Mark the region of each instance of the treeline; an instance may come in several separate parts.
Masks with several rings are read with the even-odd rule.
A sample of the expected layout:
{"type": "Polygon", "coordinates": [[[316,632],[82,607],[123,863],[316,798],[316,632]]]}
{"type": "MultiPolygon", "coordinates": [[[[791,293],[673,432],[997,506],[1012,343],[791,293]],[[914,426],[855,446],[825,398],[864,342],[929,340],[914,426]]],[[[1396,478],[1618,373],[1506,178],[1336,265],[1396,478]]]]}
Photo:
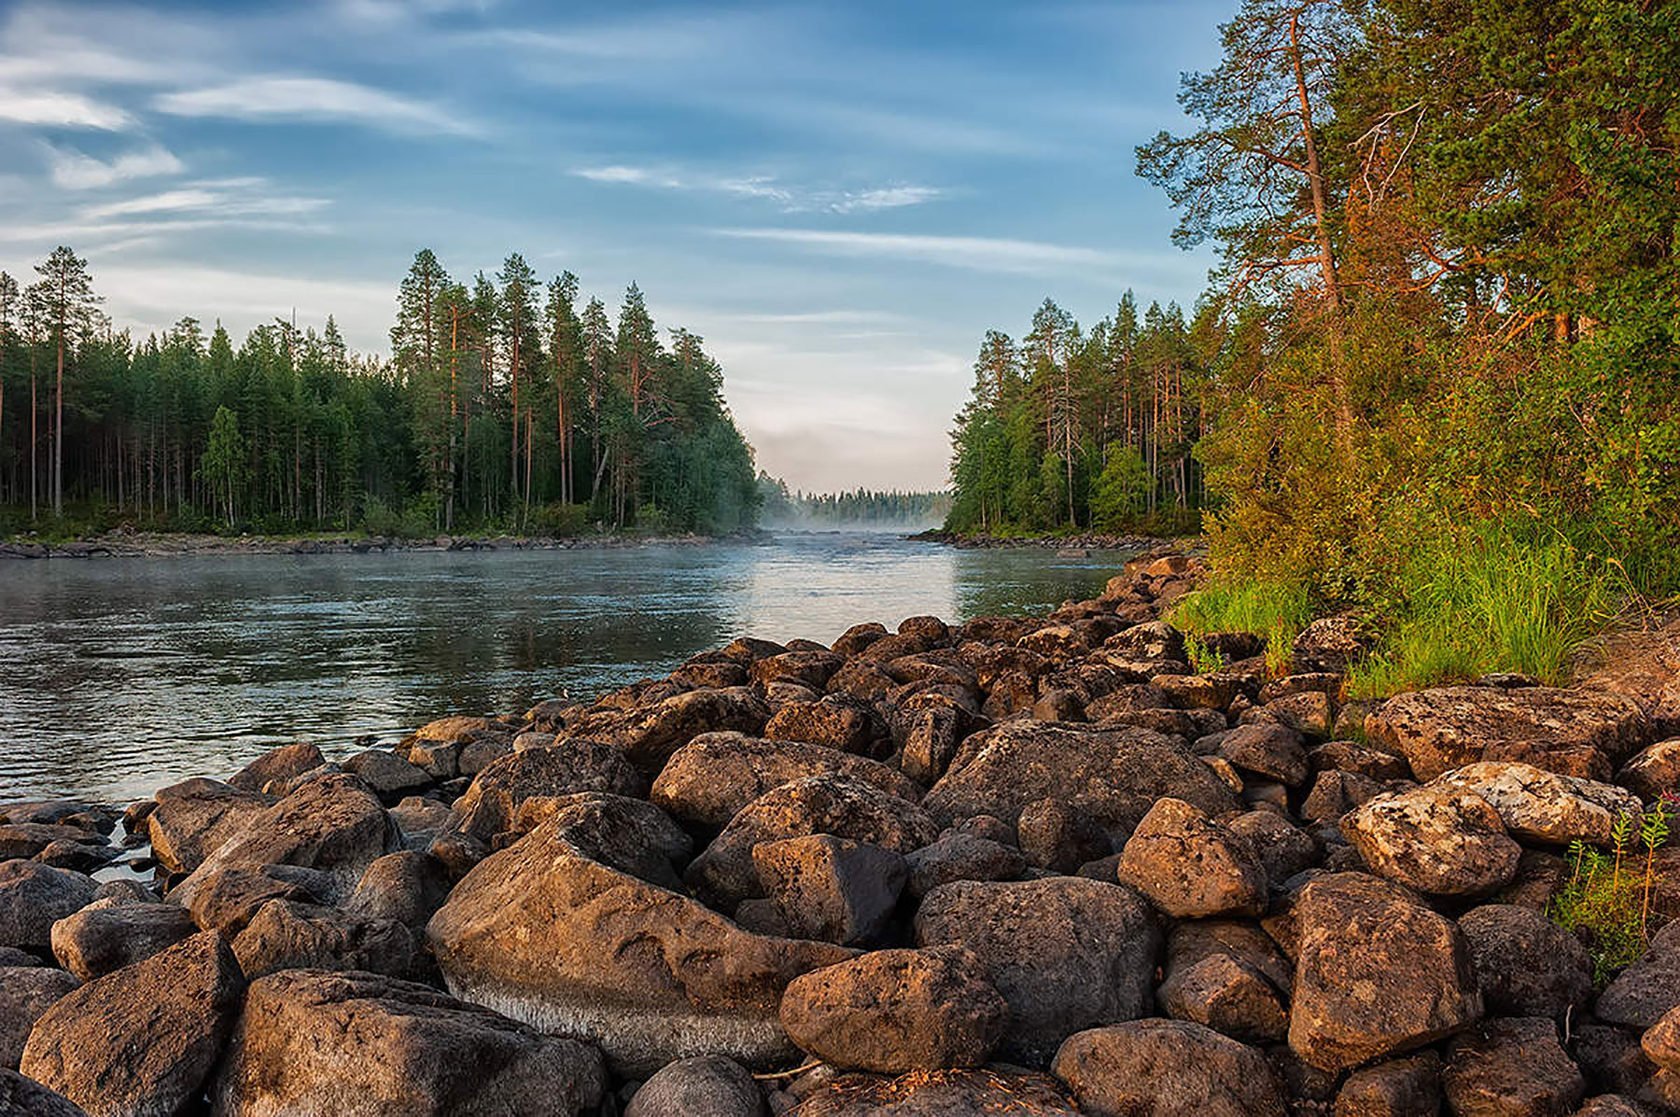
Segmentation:
{"type": "Polygon", "coordinates": [[[86,262],[62,247],[36,269],[40,279],[26,287],[0,272],[0,514],[11,531],[72,516],[83,526],[122,522],[165,529],[246,528],[266,532],[353,528],[410,534],[481,529],[571,533],[593,523],[658,530],[727,531],[753,523],[758,500],[752,455],[723,402],[721,370],[695,334],[677,328],[663,341],[635,284],[628,288],[614,321],[599,298],[579,306],[578,280],[568,272],[544,284],[517,253],[493,276],[453,281],[430,250],[421,250],[399,288],[390,360],[350,353],[330,316],[320,331],[280,319],[253,329],[238,346],[219,324],[208,333],[193,317],[138,342],[103,316],[86,262]]]}
{"type": "Polygon", "coordinates": [[[948,516],[951,505],[950,494],[943,492],[874,491],[861,488],[851,492],[831,493],[807,493],[789,490],[786,482],[760,472],[761,519],[768,525],[833,527],[850,525],[899,527],[908,528],[938,524],[948,516]]]}
{"type": "Polygon", "coordinates": [[[1151,303],[1140,318],[1134,294],[1128,290],[1113,313],[1087,330],[1051,299],[1044,300],[1019,343],[1003,331],[987,331],[975,362],[975,383],[953,431],[951,531],[1040,531],[1063,527],[1111,531],[1146,525],[1165,532],[1191,526],[1203,494],[1202,469],[1190,454],[1201,425],[1195,390],[1205,369],[1216,328],[1210,315],[1188,324],[1179,306],[1151,303]]]}

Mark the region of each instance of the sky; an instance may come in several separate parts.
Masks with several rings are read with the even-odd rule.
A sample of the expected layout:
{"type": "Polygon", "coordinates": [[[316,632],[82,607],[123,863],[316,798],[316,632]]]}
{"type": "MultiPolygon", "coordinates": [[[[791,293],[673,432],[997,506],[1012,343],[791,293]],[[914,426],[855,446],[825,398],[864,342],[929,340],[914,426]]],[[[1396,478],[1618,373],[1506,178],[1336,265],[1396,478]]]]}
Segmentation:
{"type": "Polygon", "coordinates": [[[615,311],[625,286],[638,282],[659,325],[698,331],[726,371],[726,396],[762,467],[805,491],[945,486],[951,417],[966,397],[983,331],[1024,332],[1035,306],[1050,296],[1087,324],[1111,313],[1122,292],[1189,305],[1203,287],[1210,257],[1171,246],[1172,214],[1158,191],[1135,177],[1133,148],[1162,129],[1185,129],[1176,101],[1179,73],[1215,64],[1218,27],[1235,0],[685,4],[518,3],[513,0],[324,0],[297,3],[101,4],[0,0],[0,267],[26,279],[54,245],[69,244],[88,260],[108,314],[139,337],[188,314],[242,332],[277,315],[319,326],[330,312],[354,349],[385,353],[398,283],[417,249],[430,246],[456,278],[493,272],[516,250],[545,278],[568,269],[615,311]]]}

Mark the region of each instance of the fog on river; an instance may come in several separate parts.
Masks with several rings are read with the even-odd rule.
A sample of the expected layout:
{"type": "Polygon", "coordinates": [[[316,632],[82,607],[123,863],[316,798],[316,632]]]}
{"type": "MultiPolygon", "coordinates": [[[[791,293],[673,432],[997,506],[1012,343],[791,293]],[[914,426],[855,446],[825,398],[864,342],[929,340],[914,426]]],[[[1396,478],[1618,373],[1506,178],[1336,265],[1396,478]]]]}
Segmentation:
{"type": "Polygon", "coordinates": [[[0,799],[68,795],[122,802],[189,775],[225,776],[268,747],[298,739],[316,741],[331,757],[351,750],[360,737],[390,741],[436,716],[519,711],[548,696],[582,699],[635,680],[667,673],[688,656],[740,636],[829,641],[854,623],[932,613],[952,622],[983,614],[1043,611],[1070,597],[1091,597],[1124,560],[1113,552],[1073,558],[1042,549],[960,550],[881,533],[786,533],[769,542],[478,553],[401,552],[365,555],[176,557],[0,563],[0,712],[5,736],[0,799]]]}

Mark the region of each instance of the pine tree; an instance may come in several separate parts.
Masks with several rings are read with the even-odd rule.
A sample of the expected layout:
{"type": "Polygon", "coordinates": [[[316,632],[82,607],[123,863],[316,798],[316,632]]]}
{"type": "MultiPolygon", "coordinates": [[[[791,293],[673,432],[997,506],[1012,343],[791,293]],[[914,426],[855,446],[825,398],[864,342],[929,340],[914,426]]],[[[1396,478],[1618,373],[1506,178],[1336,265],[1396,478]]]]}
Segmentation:
{"type": "Polygon", "coordinates": [[[35,269],[42,278],[41,293],[56,360],[53,435],[52,488],[54,516],[63,516],[64,380],[67,357],[73,357],[74,335],[91,328],[98,299],[94,294],[86,260],[78,257],[67,246],[59,246],[35,269]]]}

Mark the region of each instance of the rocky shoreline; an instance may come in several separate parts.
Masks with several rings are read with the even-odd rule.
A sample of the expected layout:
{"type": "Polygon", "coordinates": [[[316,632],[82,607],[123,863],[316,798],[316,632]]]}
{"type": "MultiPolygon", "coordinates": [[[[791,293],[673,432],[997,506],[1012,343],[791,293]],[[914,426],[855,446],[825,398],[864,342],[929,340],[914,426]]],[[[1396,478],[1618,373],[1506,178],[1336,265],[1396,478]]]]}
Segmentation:
{"type": "Polygon", "coordinates": [[[597,1117],[863,1117],[996,1114],[1617,1117],[1680,1111],[1680,847],[1651,855],[1644,957],[1609,974],[1546,912],[1571,881],[1570,843],[1610,843],[1618,820],[1680,787],[1680,631],[1637,664],[1609,664],[1583,686],[1554,690],[1510,676],[1363,705],[1340,700],[1342,673],[1366,637],[1344,617],[1314,623],[1290,651],[1291,674],[1269,676],[1258,637],[1230,632],[1204,641],[1229,666],[1195,675],[1182,636],[1158,618],[1200,575],[1196,559],[1174,554],[1133,560],[1097,600],[1068,603],[1048,617],[860,624],[831,645],[741,640],[584,706],[548,701],[519,716],[447,718],[333,764],[308,743],[273,751],[227,779],[188,779],[124,809],[70,802],[0,805],[0,1114],[585,1114],[597,1117]]]}
{"type": "Polygon", "coordinates": [[[984,533],[964,533],[935,528],[908,536],[911,540],[938,543],[962,549],[1045,549],[1061,551],[1120,551],[1132,554],[1155,551],[1165,546],[1182,548],[1184,540],[1170,540],[1152,536],[1087,532],[1071,535],[1019,536],[996,536],[984,533]]]}
{"type": "Polygon", "coordinates": [[[114,533],[59,543],[45,543],[24,539],[0,540],[0,559],[84,559],[93,558],[267,555],[378,554],[398,552],[479,552],[702,545],[722,541],[759,542],[769,538],[764,532],[749,532],[720,537],[692,534],[649,536],[609,533],[565,537],[440,535],[434,538],[418,540],[389,537],[332,536],[314,537],[219,536],[183,533],[114,533]]]}

